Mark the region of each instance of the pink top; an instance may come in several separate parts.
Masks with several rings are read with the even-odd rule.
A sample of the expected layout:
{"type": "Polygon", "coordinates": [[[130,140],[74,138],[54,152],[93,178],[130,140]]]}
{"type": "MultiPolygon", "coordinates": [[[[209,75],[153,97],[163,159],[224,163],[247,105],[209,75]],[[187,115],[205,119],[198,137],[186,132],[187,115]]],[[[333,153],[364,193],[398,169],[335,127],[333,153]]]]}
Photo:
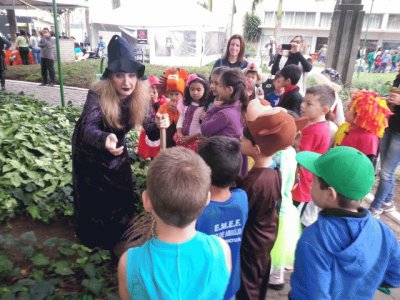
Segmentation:
{"type": "Polygon", "coordinates": [[[364,129],[357,127],[350,129],[341,142],[340,146],[347,146],[352,147],[357,149],[366,155],[370,155],[377,156],[379,143],[379,138],[372,133],[368,132],[364,129]]]}
{"type": "MultiPolygon", "coordinates": [[[[299,144],[299,151],[309,151],[316,152],[322,154],[328,151],[330,144],[330,130],[329,126],[328,121],[322,121],[307,126],[302,129],[299,144]]],[[[300,180],[293,190],[292,193],[293,199],[299,202],[309,202],[311,199],[311,185],[313,178],[312,173],[301,167],[300,170],[300,180]]]]}
{"type": "MultiPolygon", "coordinates": [[[[190,136],[196,134],[200,134],[201,130],[200,128],[201,124],[200,117],[204,107],[198,107],[194,113],[192,119],[190,123],[189,132],[188,136],[190,136]]],[[[181,113],[177,124],[177,128],[182,128],[183,126],[184,118],[186,111],[188,108],[188,106],[184,106],[182,115],[181,113]]],[[[198,104],[194,103],[190,105],[198,106],[198,104]]]]}

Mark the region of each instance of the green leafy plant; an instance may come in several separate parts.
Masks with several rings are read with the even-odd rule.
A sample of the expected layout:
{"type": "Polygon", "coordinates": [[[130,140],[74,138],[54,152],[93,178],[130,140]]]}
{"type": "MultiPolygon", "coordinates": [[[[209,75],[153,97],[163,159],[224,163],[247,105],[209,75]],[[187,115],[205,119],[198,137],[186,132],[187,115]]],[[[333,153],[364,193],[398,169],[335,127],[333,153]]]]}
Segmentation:
{"type": "Polygon", "coordinates": [[[71,177],[71,144],[70,140],[76,118],[80,115],[80,109],[69,105],[64,108],[49,107],[43,102],[35,100],[29,97],[11,94],[0,94],[0,146],[2,150],[0,157],[0,168],[1,172],[0,185],[0,221],[8,217],[14,216],[18,209],[24,209],[35,219],[39,219],[46,222],[60,215],[73,215],[71,177]]]}
{"type": "Polygon", "coordinates": [[[110,253],[105,250],[91,249],[66,239],[56,238],[50,238],[39,245],[35,233],[31,231],[23,234],[17,238],[11,235],[0,235],[0,293],[3,299],[58,299],[62,298],[87,299],[117,299],[115,295],[117,285],[116,266],[111,261],[110,253]]]}
{"type": "Polygon", "coordinates": [[[256,15],[252,13],[251,14],[247,12],[244,17],[243,28],[243,35],[246,42],[256,43],[260,41],[261,37],[261,28],[258,27],[262,24],[260,18],[256,15]]]}
{"type": "MultiPolygon", "coordinates": [[[[135,189],[135,193],[139,200],[141,198],[141,194],[146,187],[146,180],[148,168],[151,161],[150,159],[144,159],[137,155],[137,148],[139,137],[139,130],[135,130],[128,133],[126,138],[126,142],[129,154],[131,158],[132,166],[132,171],[136,184],[135,189]]],[[[137,204],[139,211],[143,209],[141,201],[140,200],[137,204]]]]}
{"type": "MultiPolygon", "coordinates": [[[[2,150],[0,154],[0,221],[13,217],[20,212],[28,212],[32,218],[47,222],[55,219],[59,216],[73,216],[72,185],[71,140],[76,121],[81,113],[81,108],[75,107],[70,104],[63,108],[49,106],[45,103],[32,98],[3,92],[0,96],[0,146],[2,150]]],[[[128,138],[128,146],[132,160],[132,168],[136,178],[137,186],[135,192],[140,195],[145,186],[147,162],[135,156],[137,147],[138,131],[132,131],[128,138]]]]}

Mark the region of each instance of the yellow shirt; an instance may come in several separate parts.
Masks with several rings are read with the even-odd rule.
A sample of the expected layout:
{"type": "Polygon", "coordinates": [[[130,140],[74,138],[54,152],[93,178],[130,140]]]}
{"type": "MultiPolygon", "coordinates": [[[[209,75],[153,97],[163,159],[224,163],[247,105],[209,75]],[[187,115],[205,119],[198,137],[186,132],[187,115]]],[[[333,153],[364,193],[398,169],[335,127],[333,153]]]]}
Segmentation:
{"type": "Polygon", "coordinates": [[[16,47],[29,47],[28,40],[25,36],[18,36],[16,40],[16,47]]]}

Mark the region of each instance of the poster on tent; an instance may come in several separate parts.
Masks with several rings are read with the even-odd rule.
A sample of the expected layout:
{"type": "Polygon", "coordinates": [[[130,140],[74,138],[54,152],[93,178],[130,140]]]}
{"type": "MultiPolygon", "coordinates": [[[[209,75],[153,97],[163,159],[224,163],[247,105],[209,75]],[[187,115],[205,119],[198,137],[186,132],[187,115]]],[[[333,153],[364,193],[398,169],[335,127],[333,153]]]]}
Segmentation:
{"type": "Polygon", "coordinates": [[[137,32],[137,43],[140,44],[147,44],[148,37],[147,34],[147,29],[138,29],[137,32]]]}

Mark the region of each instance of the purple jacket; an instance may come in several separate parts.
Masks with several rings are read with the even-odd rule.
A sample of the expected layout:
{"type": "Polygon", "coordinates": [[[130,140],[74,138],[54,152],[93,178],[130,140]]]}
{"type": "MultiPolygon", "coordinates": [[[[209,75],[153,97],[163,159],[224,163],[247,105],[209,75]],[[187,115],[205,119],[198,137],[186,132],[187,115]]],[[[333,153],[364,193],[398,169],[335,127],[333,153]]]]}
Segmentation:
{"type": "Polygon", "coordinates": [[[242,136],[243,130],[243,124],[241,120],[241,104],[239,99],[232,104],[228,105],[214,106],[207,112],[203,121],[201,125],[201,134],[207,137],[218,136],[218,135],[239,138],[242,136]]]}

